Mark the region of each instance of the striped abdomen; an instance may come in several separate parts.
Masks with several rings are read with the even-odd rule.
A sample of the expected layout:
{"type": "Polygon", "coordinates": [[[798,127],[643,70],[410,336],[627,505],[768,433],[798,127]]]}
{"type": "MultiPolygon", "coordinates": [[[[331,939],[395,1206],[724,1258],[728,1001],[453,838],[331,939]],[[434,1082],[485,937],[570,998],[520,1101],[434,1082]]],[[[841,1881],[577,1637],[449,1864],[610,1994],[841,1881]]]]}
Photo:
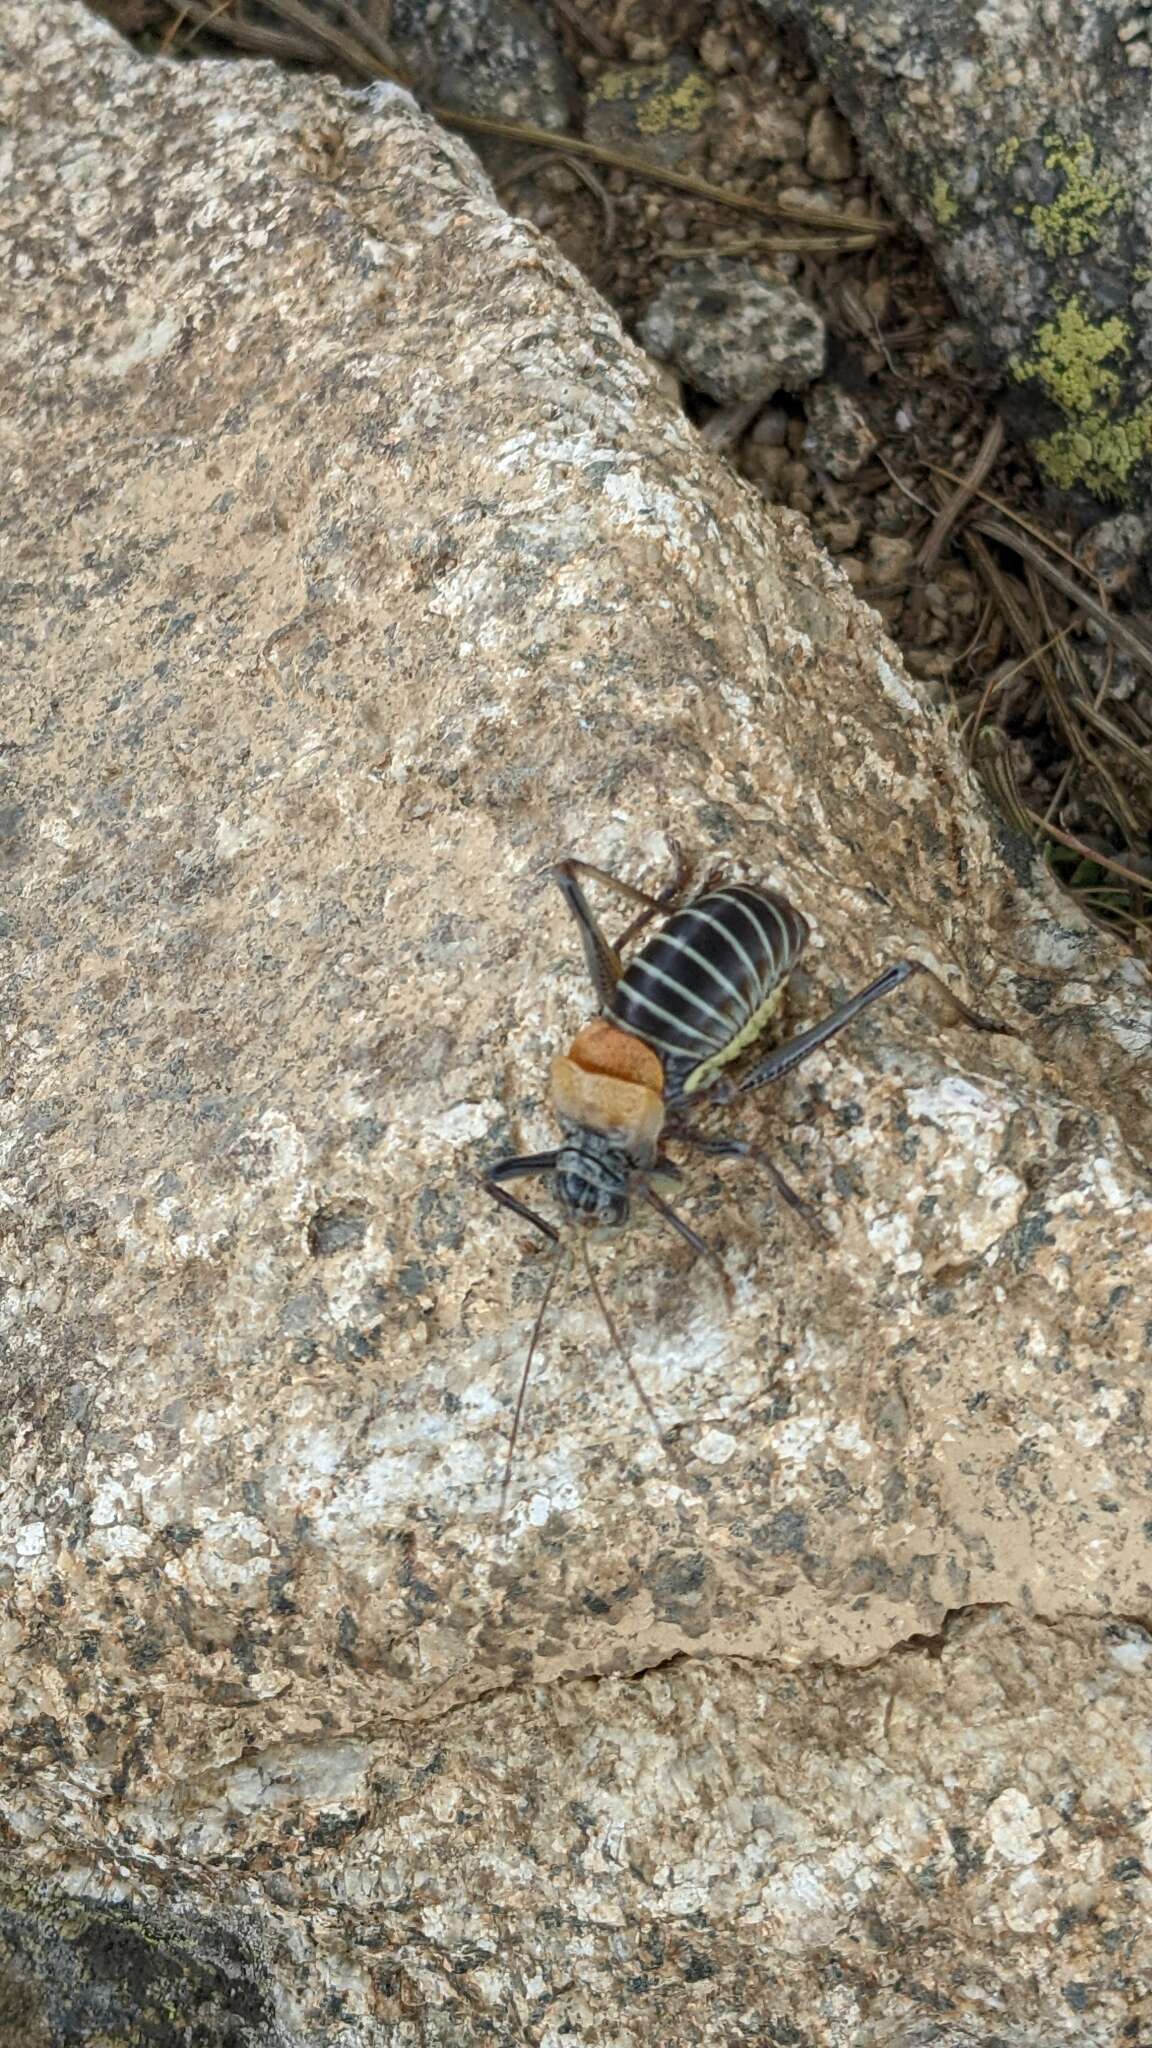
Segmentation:
{"type": "Polygon", "coordinates": [[[640,949],[619,980],[607,1013],[620,1027],[653,1047],[664,1063],[667,1099],[674,1100],[698,1091],[761,1035],[782,997],[787,977],[800,957],[809,934],[806,920],[779,893],[745,884],[733,884],[712,890],[677,912],[640,949]]]}

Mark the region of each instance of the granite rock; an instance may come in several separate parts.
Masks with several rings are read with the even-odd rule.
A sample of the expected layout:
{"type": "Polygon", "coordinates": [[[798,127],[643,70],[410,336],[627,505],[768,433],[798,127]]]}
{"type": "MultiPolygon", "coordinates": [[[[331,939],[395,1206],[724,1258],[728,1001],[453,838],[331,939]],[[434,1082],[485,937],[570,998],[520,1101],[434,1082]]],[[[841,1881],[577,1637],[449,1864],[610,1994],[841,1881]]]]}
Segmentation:
{"type": "Polygon", "coordinates": [[[870,425],[863,409],[854,397],[839,385],[820,382],[805,397],[807,428],[803,443],[803,451],[817,467],[835,479],[844,480],[857,475],[875,453],[878,438],[870,425]]]}
{"type": "Polygon", "coordinates": [[[402,64],[410,69],[424,95],[439,104],[497,118],[565,130],[574,105],[574,81],[557,41],[537,11],[522,0],[424,0],[390,0],[390,38],[402,64]]]}
{"type": "Polygon", "coordinates": [[[7,1866],[0,1991],[32,2040],[52,2026],[51,1946],[70,1896],[82,1931],[116,1906],[125,1943],[152,1942],[170,2036],[124,1999],[108,2040],[340,2048],[491,2040],[652,2042],[912,2043],[933,2026],[993,2032],[1016,2048],[1116,2040],[1148,1983],[1146,1781],[1137,1720],[1152,1575],[1146,1428],[1150,1011],[1142,970],[1085,924],[986,810],[953,739],[795,515],[774,515],[702,444],[608,310],[540,235],[503,214],[470,154],[393,87],[358,93],[266,67],[144,63],[92,18],[22,3],[1,88],[21,167],[0,198],[21,287],[0,309],[5,441],[4,942],[0,1338],[4,1346],[0,1760],[7,1866]],[[563,1282],[543,1344],[503,1531],[495,1518],[509,1414],[545,1267],[475,1185],[488,1160],[548,1143],[547,1061],[590,1009],[571,929],[537,871],[564,849],[663,884],[676,840],[788,889],[815,929],[791,1014],[806,1018],[907,950],[1018,1035],[973,1034],[916,984],[743,1114],[825,1221],[817,1245],[750,1168],[696,1169],[681,1206],[724,1258],[734,1309],[678,1240],[643,1228],[598,1258],[631,1352],[679,1454],[660,1454],[577,1274],[563,1282]],[[237,2024],[195,2034],[187,1985],[222,1998],[235,1985],[237,2024]]]}
{"type": "Polygon", "coordinates": [[[766,274],[742,259],[706,258],[677,266],[653,300],[640,323],[640,339],[659,361],[672,363],[686,384],[725,405],[803,388],[823,373],[827,342],[826,329],[818,310],[789,284],[766,274]]]}
{"type": "Polygon", "coordinates": [[[680,52],[656,62],[606,66],[590,85],[582,132],[588,141],[670,168],[688,168],[699,155],[716,102],[716,83],[680,52]]]}

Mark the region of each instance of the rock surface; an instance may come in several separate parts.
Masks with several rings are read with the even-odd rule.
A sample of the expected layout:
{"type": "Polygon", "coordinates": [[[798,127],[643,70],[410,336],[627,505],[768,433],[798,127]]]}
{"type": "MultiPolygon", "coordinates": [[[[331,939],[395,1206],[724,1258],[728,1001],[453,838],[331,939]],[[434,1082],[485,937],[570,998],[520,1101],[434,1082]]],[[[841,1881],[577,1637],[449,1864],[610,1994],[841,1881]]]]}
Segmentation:
{"type": "Polygon", "coordinates": [[[8,1865],[0,1942],[0,2021],[17,2040],[147,2042],[361,2048],[382,2042],[850,2043],[1119,2041],[1150,1977],[1143,1699],[1152,1560],[1147,1437],[1149,990],[1135,963],[1083,926],[992,825],[947,733],[796,518],[774,518],[699,442],[605,308],[545,242],[501,213],[469,153],[391,88],[360,95],[260,67],[146,65],[83,13],[45,17],[28,0],[2,86],[21,164],[0,200],[22,287],[4,305],[8,667],[2,804],[12,993],[4,1015],[2,1686],[0,1729],[8,1865]],[[536,870],[567,848],[638,878],[666,879],[673,837],[787,887],[816,930],[793,1014],[812,1015],[908,948],[1021,1035],[975,1036],[911,990],[745,1113],[824,1218],[832,1243],[814,1245],[751,1170],[694,1171],[684,1211],[724,1255],[735,1313],[677,1240],[644,1229],[598,1259],[638,1367],[679,1448],[662,1459],[578,1278],[562,1287],[544,1342],[503,1534],[495,1515],[507,1426],[544,1265],[475,1190],[484,1162],[547,1143],[546,1063],[590,1007],[571,932],[536,870]],[[76,1903],[77,2020],[60,2020],[58,1945],[66,1892],[76,1903]],[[154,2010],[130,1975],[143,1949],[157,1958],[154,2010]]]}
{"type": "Polygon", "coordinates": [[[878,440],[858,402],[840,386],[822,382],[814,387],[805,397],[807,428],[802,447],[817,467],[836,479],[843,480],[858,474],[874,454],[878,440]]]}
{"type": "Polygon", "coordinates": [[[573,99],[573,81],[557,43],[537,13],[522,0],[454,0],[447,7],[430,0],[391,0],[389,31],[392,44],[425,96],[441,105],[562,130],[567,126],[573,99]]]}
{"type": "Polygon", "coordinates": [[[1148,11],[1089,0],[1047,0],[1037,6],[1002,0],[975,9],[916,5],[913,0],[859,0],[847,10],[835,0],[761,0],[771,17],[802,25],[821,71],[847,115],[868,165],[896,209],[931,246],[960,308],[1005,374],[1017,418],[1041,467],[1055,484],[1148,509],[1152,480],[1152,51],[1148,11]]]}
{"type": "Polygon", "coordinates": [[[582,130],[587,140],[666,167],[688,169],[699,152],[716,98],[715,83],[679,53],[654,64],[613,65],[602,72],[591,89],[582,130]]]}
{"type": "Polygon", "coordinates": [[[707,258],[677,266],[650,305],[640,324],[640,338],[653,357],[672,364],[688,385],[725,405],[806,387],[823,372],[827,342],[824,322],[817,309],[790,285],[739,259],[707,258]]]}

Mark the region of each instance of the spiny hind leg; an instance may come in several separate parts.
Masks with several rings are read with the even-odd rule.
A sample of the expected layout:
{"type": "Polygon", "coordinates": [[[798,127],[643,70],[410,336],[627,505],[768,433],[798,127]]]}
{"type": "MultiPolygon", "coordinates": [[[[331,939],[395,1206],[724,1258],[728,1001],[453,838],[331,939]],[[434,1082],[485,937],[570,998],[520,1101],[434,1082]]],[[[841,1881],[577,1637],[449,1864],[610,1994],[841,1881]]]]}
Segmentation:
{"type": "Polygon", "coordinates": [[[617,939],[614,946],[619,954],[657,917],[670,915],[726,879],[727,869],[715,863],[702,871],[680,841],[670,836],[667,843],[674,863],[673,879],[656,896],[632,889],[596,868],[588,870],[620,893],[641,903],[644,907],[617,939]]]}
{"type": "Polygon", "coordinates": [[[652,901],[592,864],[569,858],[549,866],[544,872],[557,883],[579,930],[588,972],[602,1010],[609,1007],[622,971],[618,950],[607,938],[588,902],[578,877],[582,875],[597,879],[614,890],[634,900],[652,901]]]}
{"type": "Polygon", "coordinates": [[[671,913],[691,891],[691,866],[678,846],[673,845],[677,866],[672,884],[655,896],[621,880],[597,865],[574,858],[562,859],[544,871],[557,882],[580,931],[588,971],[601,1005],[607,1009],[622,971],[621,951],[656,918],[671,913]],[[640,911],[614,944],[606,937],[579,883],[582,876],[596,881],[626,901],[640,906],[640,911]]]}
{"type": "Polygon", "coordinates": [[[617,951],[621,952],[639,936],[656,917],[671,915],[699,892],[693,860],[679,841],[669,838],[669,848],[675,865],[672,880],[657,896],[647,898],[646,906],[620,935],[616,942],[617,951]]]}
{"type": "Polygon", "coordinates": [[[974,1030],[1014,1035],[1009,1028],[976,1012],[963,1002],[934,971],[919,960],[906,958],[889,964],[872,982],[837,1007],[829,1015],[772,1050],[738,1080],[737,1089],[740,1095],[759,1088],[789,1073],[877,1001],[885,997],[914,976],[923,976],[946,998],[954,1013],[974,1030]]]}

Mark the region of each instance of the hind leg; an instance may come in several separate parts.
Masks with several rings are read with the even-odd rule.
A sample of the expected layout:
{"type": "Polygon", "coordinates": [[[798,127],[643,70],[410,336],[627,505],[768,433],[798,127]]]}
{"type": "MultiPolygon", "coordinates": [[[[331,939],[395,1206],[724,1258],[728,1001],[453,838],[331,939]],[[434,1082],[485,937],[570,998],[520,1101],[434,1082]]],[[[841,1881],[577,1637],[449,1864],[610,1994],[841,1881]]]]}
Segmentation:
{"type": "Polygon", "coordinates": [[[677,847],[677,871],[672,883],[657,896],[626,883],[594,864],[570,857],[554,864],[544,871],[557,882],[580,931],[588,971],[601,1005],[607,1009],[622,971],[621,951],[656,918],[668,914],[679,905],[691,888],[691,866],[677,847]],[[597,881],[628,902],[641,906],[638,914],[614,943],[607,938],[594,914],[580,885],[581,876],[597,881]]]}
{"type": "Polygon", "coordinates": [[[914,976],[923,975],[944,995],[952,1009],[970,1028],[983,1032],[1002,1033],[1007,1029],[995,1020],[983,1017],[962,1002],[935,972],[917,959],[903,959],[890,964],[871,983],[841,1004],[827,1017],[775,1048],[751,1068],[736,1084],[737,1092],[742,1094],[759,1088],[791,1071],[877,1001],[885,997],[914,976]]]}

